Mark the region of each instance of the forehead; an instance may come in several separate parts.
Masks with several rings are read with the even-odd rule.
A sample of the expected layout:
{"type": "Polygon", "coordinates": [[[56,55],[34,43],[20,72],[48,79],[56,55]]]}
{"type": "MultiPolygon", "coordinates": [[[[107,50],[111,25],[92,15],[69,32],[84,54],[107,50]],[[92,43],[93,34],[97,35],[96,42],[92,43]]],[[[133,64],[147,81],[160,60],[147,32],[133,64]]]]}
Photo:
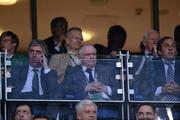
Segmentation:
{"type": "Polygon", "coordinates": [[[32,50],[38,50],[42,51],[42,49],[40,45],[31,45],[30,48],[32,50]]]}
{"type": "Polygon", "coordinates": [[[3,36],[2,39],[11,39],[11,36],[3,36]]]}
{"type": "Polygon", "coordinates": [[[84,110],[96,110],[96,109],[95,105],[91,104],[90,105],[86,105],[84,106],[84,110]]]}
{"type": "Polygon", "coordinates": [[[18,106],[16,110],[16,111],[25,110],[30,111],[30,107],[26,105],[22,105],[24,106],[18,106]]]}
{"type": "Polygon", "coordinates": [[[175,44],[175,43],[174,39],[173,39],[167,38],[169,39],[165,39],[162,43],[163,44],[175,44]]]}
{"type": "Polygon", "coordinates": [[[96,49],[94,47],[90,46],[87,46],[83,48],[84,53],[96,53],[96,49]]]}
{"type": "Polygon", "coordinates": [[[153,113],[153,111],[152,107],[147,105],[144,105],[140,107],[138,112],[149,112],[153,113]]]}

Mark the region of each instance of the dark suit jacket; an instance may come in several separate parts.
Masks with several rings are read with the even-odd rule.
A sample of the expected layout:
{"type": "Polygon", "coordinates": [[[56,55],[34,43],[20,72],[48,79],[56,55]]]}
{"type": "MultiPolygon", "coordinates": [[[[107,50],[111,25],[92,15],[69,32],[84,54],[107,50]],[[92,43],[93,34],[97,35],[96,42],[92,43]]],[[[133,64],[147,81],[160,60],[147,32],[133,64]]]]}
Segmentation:
{"type": "Polygon", "coordinates": [[[66,47],[65,46],[65,42],[62,42],[62,44],[60,48],[60,51],[58,51],[55,49],[55,45],[53,39],[55,38],[52,36],[50,37],[48,37],[48,38],[44,40],[48,48],[49,54],[51,55],[61,53],[66,53],[67,51],[66,47]]]}
{"type": "MultiPolygon", "coordinates": [[[[153,62],[155,62],[154,65],[154,71],[156,72],[152,73],[154,77],[153,80],[154,78],[154,84],[156,88],[159,86],[164,86],[166,83],[166,79],[164,65],[163,61],[160,59],[158,59],[153,62]]],[[[175,82],[180,85],[180,62],[179,60],[177,61],[176,59],[175,64],[175,82]]]]}
{"type": "MultiPolygon", "coordinates": [[[[11,98],[18,99],[33,99],[33,96],[27,92],[22,93],[21,91],[23,88],[25,84],[27,77],[28,73],[28,69],[29,69],[28,65],[24,65],[20,66],[14,66],[12,69],[11,76],[11,80],[9,84],[10,85],[14,86],[14,89],[13,87],[12,92],[9,97],[11,98]]],[[[52,70],[46,74],[45,75],[42,68],[41,73],[41,83],[43,91],[43,95],[38,98],[41,99],[61,99],[63,97],[63,93],[62,88],[58,83],[57,85],[57,73],[53,70],[52,70]]]]}
{"type": "MultiPolygon", "coordinates": [[[[87,79],[81,66],[74,66],[76,67],[67,68],[65,75],[64,81],[63,83],[65,91],[65,95],[67,99],[73,99],[78,100],[82,99],[87,98],[88,95],[86,91],[85,93],[85,87],[87,84],[87,79]]],[[[112,90],[112,94],[111,99],[117,99],[117,88],[118,84],[116,79],[115,81],[115,75],[111,72],[113,72],[110,67],[100,65],[96,65],[95,70],[95,71],[97,74],[97,80],[105,85],[106,85],[110,86],[112,90]]]]}

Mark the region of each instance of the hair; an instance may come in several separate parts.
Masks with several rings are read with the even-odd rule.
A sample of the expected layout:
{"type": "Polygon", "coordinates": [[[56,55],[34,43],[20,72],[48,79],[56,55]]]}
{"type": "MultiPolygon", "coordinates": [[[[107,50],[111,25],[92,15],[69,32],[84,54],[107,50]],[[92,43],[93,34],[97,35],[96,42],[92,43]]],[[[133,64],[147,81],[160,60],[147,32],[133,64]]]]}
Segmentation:
{"type": "Polygon", "coordinates": [[[80,58],[82,58],[82,57],[84,53],[84,48],[89,47],[91,47],[95,49],[95,52],[97,52],[95,47],[89,44],[86,44],[82,46],[81,47],[78,52],[80,58]]]}
{"type": "Polygon", "coordinates": [[[10,38],[11,36],[12,41],[11,42],[17,45],[15,47],[15,51],[16,51],[19,45],[19,40],[18,36],[14,33],[10,31],[6,31],[2,33],[0,37],[0,41],[5,37],[9,36],[10,38]]]}
{"type": "Polygon", "coordinates": [[[46,115],[38,114],[34,116],[32,120],[34,120],[38,118],[47,118],[45,119],[49,120],[49,119],[46,115]]]}
{"type": "Polygon", "coordinates": [[[165,36],[159,39],[161,40],[158,40],[157,45],[157,51],[161,51],[162,47],[162,43],[167,39],[173,39],[173,38],[169,36],[165,36]]]}
{"type": "Polygon", "coordinates": [[[180,25],[177,25],[174,30],[174,38],[176,42],[176,43],[180,43],[180,25]]]}
{"type": "Polygon", "coordinates": [[[31,114],[33,114],[33,109],[31,105],[27,103],[18,103],[16,106],[15,112],[16,111],[18,107],[24,106],[28,106],[30,110],[31,114]]]}
{"type": "Polygon", "coordinates": [[[63,25],[61,26],[65,31],[65,33],[67,33],[68,25],[68,23],[65,17],[54,17],[56,18],[52,19],[51,24],[51,29],[54,29],[57,25],[57,24],[61,23],[63,25]]]}
{"type": "Polygon", "coordinates": [[[32,40],[29,44],[28,49],[28,52],[32,46],[40,46],[42,48],[43,52],[46,57],[49,57],[48,49],[46,43],[44,41],[36,39],[32,40]]]}
{"type": "Polygon", "coordinates": [[[79,27],[72,27],[68,30],[67,35],[71,34],[72,31],[78,31],[82,33],[82,29],[79,27]]]}
{"type": "Polygon", "coordinates": [[[110,51],[114,50],[118,51],[121,50],[125,43],[127,36],[125,29],[121,26],[119,25],[114,25],[110,27],[108,31],[107,37],[108,39],[108,48],[110,51]]]}
{"type": "Polygon", "coordinates": [[[77,113],[83,111],[85,106],[87,106],[92,105],[96,107],[97,110],[97,105],[92,101],[88,99],[85,99],[76,104],[76,111],[77,113]]]}
{"type": "Polygon", "coordinates": [[[139,104],[136,109],[136,113],[138,113],[139,109],[143,106],[150,106],[155,114],[156,110],[156,109],[154,105],[149,103],[141,103],[143,104],[139,104]]]}
{"type": "Polygon", "coordinates": [[[140,42],[140,46],[139,46],[141,51],[143,52],[145,49],[144,43],[143,42],[147,41],[149,34],[154,33],[158,33],[158,34],[160,33],[156,30],[152,29],[151,31],[147,32],[145,32],[143,36],[143,40],[141,41],[140,42]]]}

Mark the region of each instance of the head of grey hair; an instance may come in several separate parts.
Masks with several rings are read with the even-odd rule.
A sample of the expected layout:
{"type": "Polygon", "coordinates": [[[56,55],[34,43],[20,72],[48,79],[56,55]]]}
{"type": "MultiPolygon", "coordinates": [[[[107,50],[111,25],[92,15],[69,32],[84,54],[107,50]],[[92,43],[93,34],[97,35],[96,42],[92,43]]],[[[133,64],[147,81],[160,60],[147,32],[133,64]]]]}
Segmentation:
{"type": "Polygon", "coordinates": [[[85,106],[89,106],[92,105],[96,107],[97,110],[97,105],[92,101],[88,99],[85,99],[81,101],[76,105],[76,112],[80,112],[83,111],[85,106]]]}
{"type": "Polygon", "coordinates": [[[95,49],[96,52],[96,48],[93,46],[89,44],[86,44],[84,45],[79,49],[78,54],[80,59],[83,59],[84,51],[85,48],[87,47],[91,47],[95,49]]]}
{"type": "Polygon", "coordinates": [[[151,31],[145,32],[143,37],[143,41],[146,41],[148,38],[149,34],[156,32],[154,33],[160,33],[156,30],[152,29],[151,31]]]}

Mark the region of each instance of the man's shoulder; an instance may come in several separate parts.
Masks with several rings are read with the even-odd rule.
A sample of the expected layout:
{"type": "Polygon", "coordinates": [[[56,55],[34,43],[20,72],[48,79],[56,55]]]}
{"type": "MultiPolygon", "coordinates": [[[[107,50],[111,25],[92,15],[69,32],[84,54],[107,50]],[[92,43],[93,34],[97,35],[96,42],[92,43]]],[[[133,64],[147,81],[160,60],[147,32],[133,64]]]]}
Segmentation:
{"type": "Polygon", "coordinates": [[[44,40],[46,43],[51,42],[53,40],[53,36],[51,36],[45,39],[44,40]]]}

